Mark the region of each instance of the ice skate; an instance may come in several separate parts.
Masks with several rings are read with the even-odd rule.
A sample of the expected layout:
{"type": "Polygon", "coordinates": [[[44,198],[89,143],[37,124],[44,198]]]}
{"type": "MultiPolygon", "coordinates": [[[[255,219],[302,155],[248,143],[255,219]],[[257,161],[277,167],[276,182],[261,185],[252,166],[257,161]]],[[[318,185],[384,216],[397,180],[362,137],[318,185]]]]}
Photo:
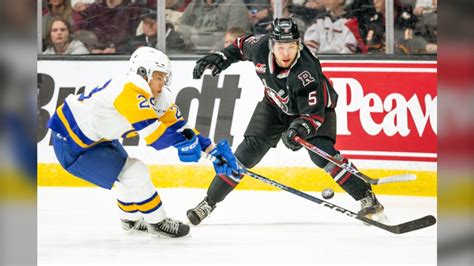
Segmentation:
{"type": "Polygon", "coordinates": [[[188,235],[190,228],[187,224],[185,224],[180,221],[171,219],[172,218],[166,218],[161,221],[161,222],[154,224],[147,224],[148,230],[148,232],[155,236],[162,237],[177,238],[182,237],[188,235]]]}
{"type": "Polygon", "coordinates": [[[194,208],[187,211],[187,216],[190,222],[194,225],[198,225],[205,218],[210,215],[210,213],[216,208],[216,204],[211,205],[209,202],[208,197],[207,197],[202,201],[194,208]]]}
{"type": "Polygon", "coordinates": [[[358,215],[380,222],[384,222],[388,220],[384,213],[384,208],[382,204],[378,201],[374,193],[370,190],[366,192],[366,197],[360,200],[361,204],[361,209],[358,213],[358,215]]]}
{"type": "Polygon", "coordinates": [[[128,233],[129,232],[137,231],[141,231],[145,232],[147,231],[147,227],[146,224],[143,219],[142,219],[135,221],[123,219],[121,219],[121,225],[124,231],[128,233]]]}

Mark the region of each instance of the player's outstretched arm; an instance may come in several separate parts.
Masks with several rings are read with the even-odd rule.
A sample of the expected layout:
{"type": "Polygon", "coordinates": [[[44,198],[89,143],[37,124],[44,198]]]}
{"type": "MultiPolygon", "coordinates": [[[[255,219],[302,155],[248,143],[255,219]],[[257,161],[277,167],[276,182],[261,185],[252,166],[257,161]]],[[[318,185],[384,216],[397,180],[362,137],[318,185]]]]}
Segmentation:
{"type": "Polygon", "coordinates": [[[183,162],[198,162],[201,156],[201,150],[208,153],[214,149],[214,146],[209,138],[201,135],[197,130],[189,128],[185,128],[180,132],[185,139],[173,145],[177,149],[179,158],[183,162]]]}
{"type": "Polygon", "coordinates": [[[227,68],[232,64],[232,60],[227,57],[223,52],[218,52],[210,54],[203,57],[196,62],[196,65],[193,71],[193,79],[200,79],[206,69],[211,69],[212,73],[212,76],[215,76],[227,68]]]}
{"type": "Polygon", "coordinates": [[[213,163],[214,168],[217,175],[224,175],[231,178],[240,180],[242,176],[241,169],[234,154],[226,140],[222,140],[214,146],[209,138],[200,135],[196,135],[195,131],[189,128],[185,128],[182,133],[186,139],[174,145],[177,149],[180,160],[184,162],[195,162],[199,161],[202,152],[209,154],[216,158],[217,158],[213,163]]]}
{"type": "Polygon", "coordinates": [[[206,55],[199,59],[196,63],[196,65],[193,71],[193,79],[200,79],[206,69],[210,69],[213,77],[217,75],[227,68],[233,63],[243,60],[248,57],[249,49],[245,49],[246,52],[244,52],[244,41],[248,38],[253,36],[250,34],[237,38],[232,45],[230,45],[222,50],[217,52],[206,55]]]}

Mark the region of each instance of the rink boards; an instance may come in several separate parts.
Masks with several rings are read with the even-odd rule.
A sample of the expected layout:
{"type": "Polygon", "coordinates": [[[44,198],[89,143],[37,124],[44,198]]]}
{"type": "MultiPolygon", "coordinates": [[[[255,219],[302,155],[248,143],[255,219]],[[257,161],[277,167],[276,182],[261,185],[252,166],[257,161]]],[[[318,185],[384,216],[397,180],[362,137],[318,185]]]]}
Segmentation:
{"type": "MultiPolygon", "coordinates": [[[[379,186],[375,189],[384,194],[436,196],[437,126],[437,97],[436,82],[437,66],[436,61],[322,61],[323,70],[329,78],[339,95],[337,111],[338,117],[338,140],[336,147],[346,156],[352,159],[365,174],[374,177],[379,177],[397,174],[412,173],[417,174],[417,181],[379,186]]],[[[173,62],[173,74],[172,89],[183,114],[191,124],[216,141],[225,138],[231,143],[234,150],[240,143],[255,106],[263,96],[263,85],[258,79],[252,64],[244,62],[233,65],[216,78],[207,75],[201,80],[191,79],[194,61],[178,60],[173,62]]],[[[45,127],[46,122],[57,106],[71,93],[77,94],[91,89],[119,73],[127,71],[127,61],[71,61],[39,60],[38,65],[39,110],[38,157],[38,185],[43,186],[88,186],[88,184],[67,174],[58,164],[50,143],[50,133],[45,127]]],[[[150,166],[154,183],[159,187],[185,187],[206,188],[212,179],[212,165],[203,160],[197,164],[180,164],[174,148],[158,151],[148,147],[139,139],[129,139],[123,142],[129,155],[141,159],[150,166]]],[[[327,187],[338,189],[327,175],[313,165],[305,151],[290,152],[281,143],[269,152],[254,171],[293,187],[308,191],[319,191],[327,187]]],[[[246,177],[238,188],[242,189],[271,190],[269,186],[246,177]]]]}

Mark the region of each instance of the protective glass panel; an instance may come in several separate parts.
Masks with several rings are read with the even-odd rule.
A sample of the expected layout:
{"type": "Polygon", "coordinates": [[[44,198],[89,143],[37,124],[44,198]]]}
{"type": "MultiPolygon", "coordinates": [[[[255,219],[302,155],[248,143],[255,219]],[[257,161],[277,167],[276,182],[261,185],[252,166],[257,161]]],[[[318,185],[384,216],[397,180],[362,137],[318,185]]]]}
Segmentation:
{"type": "Polygon", "coordinates": [[[276,13],[284,17],[290,17],[296,22],[301,33],[302,41],[316,54],[384,54],[388,52],[398,54],[432,54],[437,52],[437,0],[249,0],[165,0],[164,9],[157,8],[157,0],[43,0],[41,8],[42,15],[39,20],[42,40],[41,54],[131,54],[137,47],[144,46],[159,47],[158,40],[165,39],[166,52],[170,55],[197,55],[219,50],[230,44],[237,37],[246,32],[257,34],[264,34],[271,32],[271,22],[276,13]],[[166,25],[161,33],[158,21],[159,16],[165,16],[166,25]],[[277,3],[281,3],[281,10],[275,9],[277,3]],[[387,3],[392,4],[394,8],[386,8],[387,3]],[[394,22],[386,23],[387,18],[394,22]],[[386,24],[391,28],[386,31],[386,24]]]}

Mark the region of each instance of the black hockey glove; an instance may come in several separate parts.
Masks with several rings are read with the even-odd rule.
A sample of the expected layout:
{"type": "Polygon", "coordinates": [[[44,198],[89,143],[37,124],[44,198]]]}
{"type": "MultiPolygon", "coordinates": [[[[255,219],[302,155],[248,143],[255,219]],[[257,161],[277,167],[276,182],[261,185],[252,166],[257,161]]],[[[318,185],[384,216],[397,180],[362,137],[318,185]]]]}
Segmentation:
{"type": "Polygon", "coordinates": [[[230,66],[232,62],[221,52],[217,52],[215,53],[209,54],[203,57],[196,62],[196,65],[193,72],[193,78],[196,79],[200,79],[204,72],[206,68],[208,68],[212,70],[212,76],[215,76],[225,69],[230,66]]]}
{"type": "Polygon", "coordinates": [[[317,130],[309,120],[302,118],[297,118],[291,122],[290,126],[283,134],[282,139],[285,146],[293,151],[296,151],[302,148],[302,145],[294,141],[293,138],[298,135],[299,137],[306,140],[316,135],[317,130]]]}

